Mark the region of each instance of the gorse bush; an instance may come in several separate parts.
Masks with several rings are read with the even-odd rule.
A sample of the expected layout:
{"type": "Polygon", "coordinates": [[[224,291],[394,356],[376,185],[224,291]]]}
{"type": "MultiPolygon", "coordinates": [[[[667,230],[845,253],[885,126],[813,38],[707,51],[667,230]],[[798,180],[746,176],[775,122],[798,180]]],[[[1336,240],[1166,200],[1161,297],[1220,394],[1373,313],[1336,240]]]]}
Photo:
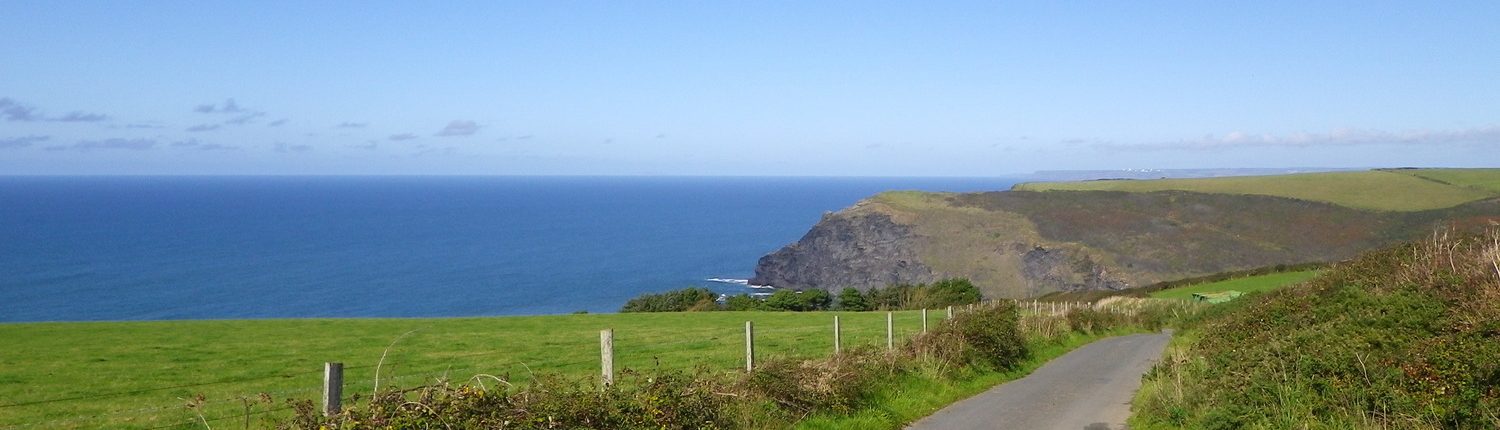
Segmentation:
{"type": "Polygon", "coordinates": [[[1367,254],[1338,265],[1305,285],[1246,298],[1215,308],[1190,326],[1190,341],[1176,347],[1151,373],[1136,403],[1143,425],[1190,428],[1500,428],[1500,234],[1492,232],[1481,236],[1446,237],[1442,235],[1421,242],[1367,254]]]}

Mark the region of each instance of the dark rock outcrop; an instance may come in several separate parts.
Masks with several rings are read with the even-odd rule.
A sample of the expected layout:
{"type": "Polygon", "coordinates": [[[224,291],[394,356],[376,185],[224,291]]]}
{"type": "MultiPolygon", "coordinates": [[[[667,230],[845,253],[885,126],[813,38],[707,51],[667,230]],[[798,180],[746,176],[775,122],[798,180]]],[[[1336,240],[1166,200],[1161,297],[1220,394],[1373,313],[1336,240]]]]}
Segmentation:
{"type": "Polygon", "coordinates": [[[1041,246],[1036,246],[1022,254],[1022,273],[1029,284],[1027,290],[1030,296],[1057,291],[1119,290],[1129,288],[1130,284],[1124,280],[1113,278],[1105,268],[1086,255],[1081,255],[1066,249],[1048,249],[1041,246]]]}
{"type": "Polygon", "coordinates": [[[877,213],[828,214],[797,242],[761,258],[750,282],[756,285],[771,285],[780,288],[804,289],[819,288],[834,290],[851,287],[863,290],[892,284],[930,282],[936,280],[932,270],[919,261],[916,251],[916,238],[911,228],[893,221],[888,214],[877,213]]]}

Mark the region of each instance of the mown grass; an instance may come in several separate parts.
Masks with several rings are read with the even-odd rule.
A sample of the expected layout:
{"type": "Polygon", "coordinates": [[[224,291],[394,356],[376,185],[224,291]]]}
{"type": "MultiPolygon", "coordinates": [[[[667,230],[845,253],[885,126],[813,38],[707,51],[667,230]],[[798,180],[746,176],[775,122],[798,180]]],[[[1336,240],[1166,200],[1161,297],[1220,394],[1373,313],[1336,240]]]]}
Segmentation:
{"type": "MultiPolygon", "coordinates": [[[[344,362],[346,394],[370,393],[374,385],[376,366],[386,354],[379,373],[382,387],[422,385],[444,376],[461,382],[483,372],[524,383],[533,372],[586,376],[598,373],[599,329],[614,329],[617,369],[684,369],[701,366],[733,373],[743,367],[743,322],[755,321],[758,357],[827,355],[832,351],[831,316],[840,314],[845,346],[884,344],[885,312],[842,313],[708,312],[704,313],[604,314],[515,317],[425,319],[330,319],[0,324],[0,339],[6,340],[0,359],[0,428],[136,428],[176,425],[180,428],[199,428],[196,415],[182,405],[201,393],[207,402],[202,412],[208,418],[245,414],[244,398],[270,393],[278,406],[286,399],[315,399],[319,395],[324,361],[344,362]]],[[[921,330],[920,311],[896,312],[896,336],[908,339],[921,330]]],[[[941,320],[943,312],[929,312],[930,325],[941,320]]]]}
{"type": "Polygon", "coordinates": [[[1016,185],[1013,189],[1032,191],[1111,191],[1144,192],[1172,190],[1211,193],[1266,195],[1324,202],[1355,208],[1386,211],[1417,211],[1446,208],[1482,199],[1496,197],[1500,190],[1487,187],[1500,180],[1500,169],[1487,169],[1467,171],[1449,171],[1445,169],[1426,169],[1415,171],[1370,171],[1189,179],[1121,180],[1028,183],[1016,185]],[[1461,185],[1446,184],[1400,172],[1416,172],[1425,177],[1451,177],[1461,185]]]}
{"type": "Polygon", "coordinates": [[[1191,299],[1193,294],[1221,292],[1232,290],[1247,293],[1268,291],[1300,283],[1316,277],[1320,271],[1314,270],[1265,274],[1175,288],[1166,289],[1150,293],[1149,297],[1168,299],[1191,299]]]}

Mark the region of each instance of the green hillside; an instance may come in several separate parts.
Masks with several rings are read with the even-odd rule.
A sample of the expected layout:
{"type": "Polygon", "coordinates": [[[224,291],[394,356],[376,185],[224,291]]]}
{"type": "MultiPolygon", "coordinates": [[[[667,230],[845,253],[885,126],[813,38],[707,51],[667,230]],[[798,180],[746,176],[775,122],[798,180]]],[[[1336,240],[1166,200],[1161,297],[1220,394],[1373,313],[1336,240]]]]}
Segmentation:
{"type": "Polygon", "coordinates": [[[1500,330],[1500,230],[1481,235],[1441,235],[1394,248],[1369,253],[1337,265],[1304,284],[1211,307],[1204,317],[1183,327],[1165,357],[1147,377],[1133,404],[1131,428],[1156,429],[1248,428],[1375,429],[1500,429],[1500,330]]]}
{"type": "Polygon", "coordinates": [[[1287,272],[1245,277],[1175,288],[1171,288],[1153,292],[1149,296],[1155,298],[1178,299],[1191,299],[1193,294],[1200,293],[1211,293],[1229,291],[1238,291],[1244,293],[1260,292],[1273,290],[1296,284],[1316,277],[1320,271],[1310,270],[1308,271],[1287,272]]]}
{"type": "Polygon", "coordinates": [[[1367,251],[1429,235],[1434,229],[1450,227],[1472,232],[1500,221],[1500,169],[1390,169],[1369,171],[1204,179],[1100,181],[1022,184],[1009,191],[969,193],[885,192],[823,218],[800,240],[760,259],[753,282],[795,289],[879,288],[894,283],[922,283],[947,278],[968,278],[989,297],[1015,298],[1036,297],[1056,292],[1108,291],[1265,267],[1339,261],[1367,251]]]}
{"type": "MultiPolygon", "coordinates": [[[[703,312],[699,313],[618,314],[436,319],[320,319],[211,321],[0,324],[0,339],[5,339],[5,348],[0,348],[0,428],[97,428],[108,422],[111,428],[145,428],[182,423],[181,428],[203,428],[188,424],[197,419],[182,405],[198,394],[205,395],[207,418],[244,414],[243,398],[271,392],[274,401],[270,407],[283,407],[285,399],[316,399],[320,394],[323,361],[342,361],[346,367],[346,394],[370,393],[383,351],[390,346],[380,373],[383,386],[413,386],[445,375],[454,380],[466,380],[481,372],[525,383],[533,372],[593,376],[599,369],[599,329],[615,329],[616,368],[690,368],[700,365],[729,372],[743,367],[743,322],[755,321],[759,357],[828,355],[831,351],[831,317],[841,315],[845,346],[884,344],[885,313],[703,312]]],[[[897,312],[895,322],[897,336],[907,338],[921,330],[920,312],[897,312]]],[[[942,317],[935,311],[929,316],[934,324],[942,317]]]]}
{"type": "Polygon", "coordinates": [[[1500,196],[1500,169],[1409,169],[1297,174],[1289,175],[1234,177],[1191,179],[1115,180],[1028,183],[1015,186],[1014,190],[1037,191],[1111,191],[1144,192],[1176,190],[1209,193],[1265,195],[1324,202],[1355,208],[1388,211],[1416,211],[1445,208],[1473,201],[1500,196]]]}
{"type": "Polygon", "coordinates": [[[1500,193],[1500,169],[1415,169],[1411,170],[1400,170],[1394,172],[1412,175],[1418,177],[1452,185],[1471,188],[1494,193],[1500,193]]]}

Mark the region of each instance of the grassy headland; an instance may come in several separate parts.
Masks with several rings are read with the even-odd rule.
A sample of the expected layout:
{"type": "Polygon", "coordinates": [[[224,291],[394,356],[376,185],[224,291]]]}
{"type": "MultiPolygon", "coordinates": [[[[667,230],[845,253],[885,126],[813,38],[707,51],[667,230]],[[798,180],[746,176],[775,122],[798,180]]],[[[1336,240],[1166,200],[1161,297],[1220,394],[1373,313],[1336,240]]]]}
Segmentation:
{"type": "Polygon", "coordinates": [[[1500,169],[1391,169],[1273,176],[1156,180],[1118,180],[1020,184],[1012,191],[977,193],[886,192],[824,218],[800,241],[762,259],[756,279],[767,284],[808,288],[876,287],[895,282],[920,283],[945,278],[969,278],[987,297],[1036,297],[1055,292],[1113,290],[1260,268],[1346,260],[1362,252],[1416,239],[1438,228],[1452,226],[1469,232],[1500,221],[1500,169]]]}
{"type": "Polygon", "coordinates": [[[1473,201],[1500,196],[1500,169],[1409,169],[1405,170],[1382,170],[1281,175],[1187,179],[1121,180],[1028,183],[1015,186],[1014,190],[1037,191],[1124,191],[1128,192],[1183,191],[1208,193],[1264,195],[1324,202],[1353,208],[1388,211],[1416,211],[1446,208],[1473,201]]]}

